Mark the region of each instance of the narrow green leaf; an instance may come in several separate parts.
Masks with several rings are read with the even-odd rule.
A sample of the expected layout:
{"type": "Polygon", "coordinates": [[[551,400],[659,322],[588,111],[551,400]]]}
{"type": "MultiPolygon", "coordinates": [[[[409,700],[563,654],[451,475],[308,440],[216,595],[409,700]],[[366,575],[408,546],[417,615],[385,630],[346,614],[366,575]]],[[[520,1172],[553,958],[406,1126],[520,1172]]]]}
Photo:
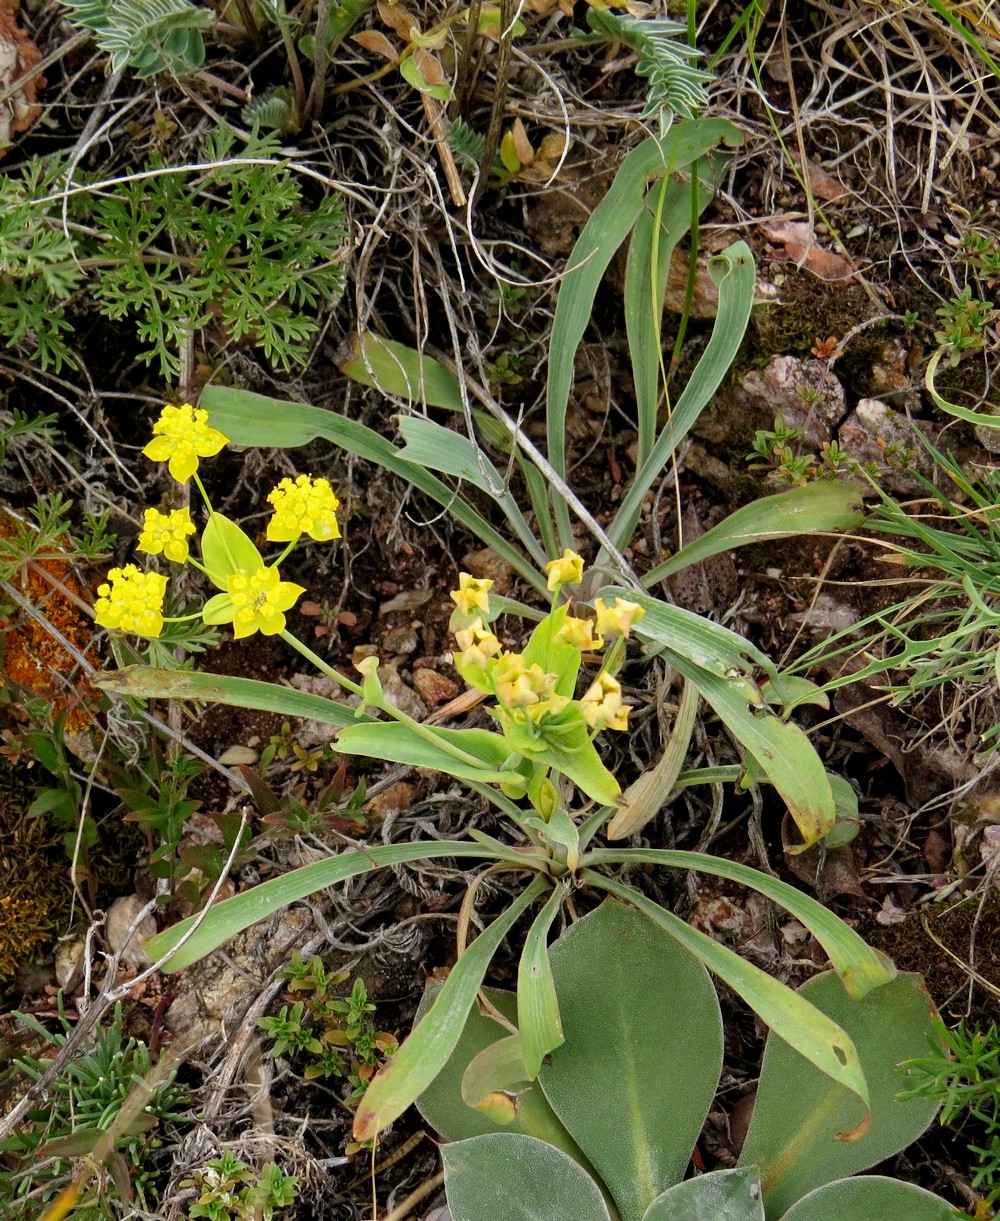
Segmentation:
{"type": "Polygon", "coordinates": [[[776,717],[767,706],[758,687],[749,676],[748,658],[765,669],[773,681],[779,679],[773,665],[763,654],[738,635],[707,620],[647,596],[613,587],[601,592],[606,599],[618,595],[636,601],[647,613],[634,629],[639,637],[658,646],[673,666],[693,684],[762,769],[787,805],[804,839],[803,848],[820,839],[835,823],[835,805],[825,767],[803,731],[797,726],[776,717]]]}
{"type": "Polygon", "coordinates": [[[740,509],[643,576],[643,584],[648,587],[685,568],[737,547],[766,540],[819,531],[836,531],[856,528],[863,523],[866,515],[859,491],[854,485],[832,481],[819,481],[759,499],[740,509]]]}
{"type": "Polygon", "coordinates": [[[938,1102],[929,1098],[898,1099],[903,1082],[896,1066],[926,1052],[933,1008],[919,975],[903,974],[863,999],[850,998],[835,975],[830,973],[810,979],[796,994],[836,1021],[851,1036],[869,1087],[869,1114],[849,1092],[780,1039],[768,1037],[752,1119],[739,1163],[760,1168],[767,1215],[780,1216],[798,1200],[819,1186],[870,1167],[908,1146],[926,1130],[936,1114],[938,1102]]]}
{"type": "MultiPolygon", "coordinates": [[[[692,212],[692,191],[697,190],[697,209],[700,214],[711,199],[725,162],[722,157],[700,160],[699,167],[704,173],[696,184],[676,179],[665,184],[665,197],[659,220],[660,226],[655,274],[653,269],[654,227],[656,220],[656,207],[651,196],[637,219],[631,237],[625,271],[624,306],[626,329],[634,379],[639,427],[639,467],[648,457],[655,439],[657,406],[660,387],[661,319],[671,256],[679,240],[690,228],[692,212]]],[[[664,190],[662,181],[655,190],[664,190]]]]}
{"type": "Polygon", "coordinates": [[[398,428],[406,443],[399,452],[402,458],[426,469],[447,473],[466,480],[493,498],[501,508],[524,547],[534,559],[540,570],[544,570],[547,557],[522,512],[516,498],[507,490],[503,479],[485,453],[477,451],[469,438],[423,417],[401,417],[398,421],[398,428]]]}
{"type": "MultiPolygon", "coordinates": [[[[646,494],[662,474],[673,454],[725,377],[740,347],[749,320],[756,280],[752,254],[747,244],[739,240],[709,261],[709,272],[719,289],[719,309],[711,337],[688,382],[673,408],[668,420],[647,460],[638,471],[608,530],[611,541],[621,549],[633,537],[646,494]]],[[[607,558],[603,551],[598,556],[598,565],[607,558]]],[[[560,302],[568,282],[564,281],[560,294],[560,302]]]]}
{"type": "MultiPolygon", "coordinates": [[[[729,121],[712,119],[675,123],[664,137],[646,139],[624,159],[609,190],[590,216],[571,252],[560,288],[553,324],[547,380],[546,419],[548,458],[559,476],[566,478],[565,420],[572,386],[575,354],[590,319],[600,283],[613,256],[631,230],[644,205],[648,183],[682,169],[722,141],[739,143],[739,132],[729,121]]],[[[557,498],[555,505],[561,536],[566,546],[573,544],[566,504],[557,498]]]]}
{"type": "Polygon", "coordinates": [[[160,969],[166,973],[176,972],[201,959],[238,933],[296,901],[327,887],[369,870],[416,860],[458,858],[497,859],[488,846],[462,841],[443,840],[377,846],[369,849],[353,850],[301,867],[220,902],[206,911],[192,916],[146,940],[143,945],[154,961],[184,943],[160,969]]]}
{"type": "Polygon", "coordinates": [[[757,891],[785,909],[804,925],[822,945],[849,994],[859,998],[891,981],[896,975],[896,969],[886,957],[871,947],[846,923],[813,897],[777,878],[746,865],[711,855],[687,851],[645,848],[598,849],[585,855],[582,866],[602,868],[613,864],[651,865],[697,871],[728,880],[757,891]]]}
{"type": "Polygon", "coordinates": [[[876,1217],[880,1221],[958,1221],[962,1218],[968,1219],[969,1214],[952,1206],[939,1197],[914,1185],[881,1176],[860,1176],[839,1180],[814,1190],[795,1203],[782,1217],[782,1221],[869,1221],[876,1217]]]}
{"type": "Polygon", "coordinates": [[[523,1059],[529,1080],[536,1079],[544,1057],[562,1044],[564,1037],[548,948],[548,934],[564,900],[564,893],[560,890],[553,893],[533,922],[524,943],[518,969],[517,1002],[518,1022],[522,1043],[523,1059]]]}
{"type": "MultiPolygon", "coordinates": [[[[579,1163],[587,1166],[582,1152],[556,1117],[537,1081],[520,1091],[517,1098],[517,1115],[511,1124],[501,1127],[481,1113],[471,1109],[461,1099],[461,1083],[466,1067],[477,1054],[494,1043],[506,1033],[503,1027],[473,1006],[469,1014],[459,1042],[444,1068],[417,1100],[418,1109],[435,1131],[446,1140],[453,1141],[494,1131],[518,1132],[533,1136],[561,1149],[579,1163]]],[[[482,991],[487,1000],[513,1025],[517,1019],[517,1001],[515,993],[488,988],[482,991]]],[[[440,980],[429,980],[414,1021],[415,1026],[429,1008],[442,986],[440,980]]]]}
{"type": "Polygon", "coordinates": [[[217,675],[194,671],[177,671],[137,665],[95,675],[92,682],[103,690],[120,695],[144,699],[157,698],[218,703],[318,721],[324,724],[345,727],[356,725],[355,710],[334,700],[277,684],[243,678],[217,675]]]}
{"type": "Polygon", "coordinates": [[[546,887],[545,879],[536,877],[522,893],[461,955],[427,1013],[391,1058],[372,1079],[356,1111],[353,1128],[355,1139],[361,1141],[372,1139],[402,1113],[431,1083],[447,1062],[458,1042],[486,971],[500,943],[522,914],[546,887]]]}
{"type": "Polygon", "coordinates": [[[715,991],[704,967],[660,927],[628,906],[608,901],[572,925],[549,950],[567,1040],[540,1069],[539,1081],[553,1108],[609,1188],[623,1221],[639,1221],[654,1199],[683,1176],[717,1086],[722,1064],[722,1022],[715,991]]]}
{"type": "Polygon", "coordinates": [[[438,407],[458,412],[463,410],[461,390],[456,376],[438,361],[398,342],[366,333],[360,340],[361,355],[349,359],[340,365],[341,372],[360,384],[377,388],[385,394],[404,399],[412,404],[438,407]]]}
{"type": "Polygon", "coordinates": [[[524,779],[519,773],[500,767],[510,754],[509,747],[501,736],[485,730],[469,729],[460,730],[427,727],[427,734],[433,734],[434,741],[409,725],[396,722],[375,722],[346,727],[331,746],[337,752],[438,770],[457,778],[502,784],[523,785],[524,779]]]}
{"type": "Polygon", "coordinates": [[[642,1221],[764,1221],[759,1174],[752,1169],[718,1170],[689,1179],[671,1188],[653,1202],[644,1216],[642,1221]]]}
{"type": "Polygon", "coordinates": [[[212,425],[225,433],[234,444],[267,448],[292,448],[305,445],[318,436],[367,461],[373,462],[403,479],[434,500],[486,545],[492,548],[518,572],[528,584],[545,596],[545,579],[519,551],[451,488],[421,467],[402,458],[399,450],[378,432],[336,413],[228,387],[209,386],[203,391],[200,403],[209,412],[212,425]]]}
{"type": "Polygon", "coordinates": [[[610,1215],[599,1189],[591,1178],[564,1152],[530,1136],[503,1132],[482,1135],[446,1145],[442,1148],[447,1196],[451,1215],[463,1221],[610,1221],[610,1215]]]}
{"type": "MultiPolygon", "coordinates": [[[[820,1070],[867,1105],[868,1091],[858,1053],[848,1035],[832,1020],[801,996],[722,945],[639,893],[587,869],[583,874],[591,884],[631,904],[668,932],[743,998],[773,1032],[788,1043],[820,1070]]],[[[564,1006],[564,1021],[571,1037],[567,1014],[564,1006]]]]}

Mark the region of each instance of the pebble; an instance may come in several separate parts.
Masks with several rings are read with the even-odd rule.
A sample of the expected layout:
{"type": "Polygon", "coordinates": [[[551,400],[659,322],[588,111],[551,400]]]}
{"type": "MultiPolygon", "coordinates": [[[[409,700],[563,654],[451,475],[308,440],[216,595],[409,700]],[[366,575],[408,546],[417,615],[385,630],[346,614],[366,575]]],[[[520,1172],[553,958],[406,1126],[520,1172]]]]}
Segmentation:
{"type": "Polygon", "coordinates": [[[123,964],[141,968],[149,965],[152,960],[141,945],[141,941],[157,932],[155,920],[151,913],[145,916],[127,944],[125,938],[145,904],[136,894],[115,899],[108,911],[105,924],[105,932],[111,952],[120,952],[120,959],[123,964]]]}
{"type": "Polygon", "coordinates": [[[413,672],[413,686],[424,702],[430,707],[434,707],[450,700],[458,694],[459,689],[456,683],[449,678],[428,667],[416,667],[413,672]]]}

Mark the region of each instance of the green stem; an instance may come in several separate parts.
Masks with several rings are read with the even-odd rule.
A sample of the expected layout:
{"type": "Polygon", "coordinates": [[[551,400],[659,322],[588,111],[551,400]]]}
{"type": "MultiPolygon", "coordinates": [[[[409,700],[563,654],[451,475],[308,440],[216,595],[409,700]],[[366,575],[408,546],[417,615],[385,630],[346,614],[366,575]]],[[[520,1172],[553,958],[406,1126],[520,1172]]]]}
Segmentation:
{"type": "Polygon", "coordinates": [[[363,688],[355,683],[333,667],[328,664],[306,645],[286,629],[280,632],[281,638],[309,661],[326,676],[331,678],[351,693],[363,697],[363,688]]]}

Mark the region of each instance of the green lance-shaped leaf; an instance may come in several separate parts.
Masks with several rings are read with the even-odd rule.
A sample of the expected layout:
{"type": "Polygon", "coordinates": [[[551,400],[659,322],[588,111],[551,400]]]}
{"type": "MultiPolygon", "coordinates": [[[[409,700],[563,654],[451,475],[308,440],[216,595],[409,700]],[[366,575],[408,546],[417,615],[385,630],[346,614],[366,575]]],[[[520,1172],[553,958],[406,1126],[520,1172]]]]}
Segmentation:
{"type": "Polygon", "coordinates": [[[930,1098],[897,1099],[903,1082],[896,1068],[902,1061],[923,1055],[931,1029],[932,1006],[918,974],[904,974],[860,1000],[849,997],[836,976],[828,972],[809,981],[796,994],[833,1018],[851,1036],[868,1084],[870,1116],[853,1095],[780,1039],[768,1037],[754,1111],[739,1163],[760,1168],[767,1215],[779,1217],[806,1193],[824,1184],[865,1169],[907,1147],[932,1123],[938,1104],[930,1098]]]}
{"type": "MultiPolygon", "coordinates": [[[[557,1118],[537,1081],[518,1091],[515,1117],[501,1126],[493,1119],[469,1107],[462,1099],[462,1082],[466,1069],[476,1056],[502,1038],[506,1032],[492,1017],[487,1016],[474,1006],[468,1016],[458,1044],[442,1070],[417,1100],[418,1110],[441,1137],[453,1141],[496,1131],[517,1132],[533,1136],[561,1149],[589,1171],[584,1155],[557,1118]]],[[[517,999],[514,993],[495,989],[483,989],[483,996],[513,1025],[517,1015],[517,999]]],[[[414,1022],[416,1026],[443,986],[439,980],[430,980],[426,988],[414,1022]]]]}
{"type": "Polygon", "coordinates": [[[354,1138],[359,1141],[372,1139],[389,1125],[427,1088],[444,1066],[455,1049],[489,964],[500,943],[524,911],[546,887],[545,879],[536,877],[512,905],[501,915],[467,948],[453,968],[430,1009],[401,1046],[373,1078],[356,1112],[353,1127],[354,1138]]]}
{"type": "Polygon", "coordinates": [[[897,973],[892,963],[882,954],[868,945],[852,928],[817,900],[785,882],[746,865],[710,855],[680,850],[633,848],[600,849],[587,853],[582,866],[604,868],[610,865],[652,865],[696,871],[723,878],[757,891],[786,910],[804,925],[821,944],[850,995],[859,998],[893,980],[897,973]]]}
{"type": "Polygon", "coordinates": [[[633,630],[645,641],[659,646],[673,666],[691,682],[759,765],[787,805],[808,847],[833,827],[836,817],[835,803],[824,765],[801,728],[774,716],[749,674],[748,658],[765,669],[780,690],[780,681],[771,662],[735,633],[661,601],[613,586],[601,592],[603,597],[622,596],[638,603],[647,613],[633,630]]]}
{"type": "Polygon", "coordinates": [[[277,399],[234,388],[209,386],[202,393],[199,405],[209,412],[212,425],[228,436],[233,444],[266,448],[292,448],[305,445],[319,437],[367,461],[371,461],[403,479],[440,504],[447,512],[506,560],[534,589],[545,594],[545,579],[531,562],[451,488],[422,467],[401,457],[400,450],[378,432],[344,416],[304,404],[277,399]]]}
{"type": "Polygon", "coordinates": [[[93,683],[108,692],[143,699],[157,698],[219,703],[274,713],[281,716],[309,719],[341,728],[356,725],[356,710],[336,701],[288,687],[256,680],[191,671],[178,671],[135,665],[94,676],[93,683]]]}
{"type": "Polygon", "coordinates": [[[373,848],[348,852],[301,867],[227,899],[147,939],[143,945],[154,960],[176,949],[172,957],[160,967],[166,973],[176,972],[196,962],[240,932],[288,905],[327,887],[372,869],[424,859],[459,858],[501,859],[487,845],[447,840],[378,846],[373,848]]]}
{"type": "Polygon", "coordinates": [[[781,1221],[866,1221],[955,1221],[969,1216],[938,1197],[914,1185],[879,1176],[859,1176],[836,1181],[815,1190],[801,1199],[782,1217],[781,1221]]]}
{"type": "Polygon", "coordinates": [[[669,933],[742,997],[776,1035],[787,1042],[819,1069],[867,1105],[868,1091],[859,1056],[850,1038],[837,1023],[798,994],[641,894],[587,869],[581,873],[592,885],[605,890],[633,906],[669,933]]]}
{"type": "Polygon", "coordinates": [[[741,508],[644,575],[642,581],[647,588],[691,565],[738,547],[767,540],[820,531],[837,531],[856,528],[862,524],[866,516],[860,493],[853,484],[824,480],[759,499],[741,508]]]}
{"type": "Polygon", "coordinates": [[[565,1041],[548,947],[548,934],[564,900],[563,890],[557,890],[548,900],[533,922],[523,946],[518,968],[518,1025],[521,1037],[524,1063],[529,1081],[536,1078],[544,1058],[565,1041]]]}
{"type": "Polygon", "coordinates": [[[714,1171],[685,1181],[669,1189],[654,1201],[643,1217],[643,1221],[764,1221],[759,1174],[752,1168],[714,1171]]]}
{"type": "Polygon", "coordinates": [[[437,360],[395,341],[367,333],[359,339],[360,354],[343,362],[340,367],[342,373],[362,385],[375,387],[384,393],[421,406],[433,406],[457,412],[463,412],[461,388],[455,375],[437,360]]]}
{"type": "Polygon", "coordinates": [[[524,786],[524,776],[502,767],[511,752],[501,735],[478,729],[457,730],[426,726],[426,733],[407,724],[395,722],[378,722],[344,728],[332,745],[334,749],[342,753],[439,770],[454,777],[477,781],[524,786]]]}
{"type": "Polygon", "coordinates": [[[668,933],[631,908],[610,900],[573,925],[549,950],[566,1040],[540,1069],[539,1080],[553,1108],[608,1187],[624,1221],[639,1221],[654,1199],[683,1176],[717,1086],[722,1063],[722,1027],[717,998],[705,968],[668,933]]]}
{"type": "Polygon", "coordinates": [[[562,1151],[530,1136],[501,1132],[487,1134],[445,1145],[442,1150],[449,1207],[453,1216],[464,1221],[561,1221],[610,1221],[610,1215],[599,1188],[580,1166],[562,1151]]]}

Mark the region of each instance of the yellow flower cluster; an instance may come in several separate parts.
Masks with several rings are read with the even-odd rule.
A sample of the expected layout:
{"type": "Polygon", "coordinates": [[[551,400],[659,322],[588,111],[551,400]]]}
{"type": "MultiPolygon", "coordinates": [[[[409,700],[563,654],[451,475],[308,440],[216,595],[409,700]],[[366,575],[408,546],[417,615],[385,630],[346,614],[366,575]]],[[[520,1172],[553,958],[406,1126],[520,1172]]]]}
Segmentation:
{"type": "MultiPolygon", "coordinates": [[[[555,673],[547,672],[537,661],[526,666],[523,654],[504,652],[500,641],[489,626],[489,592],[494,582],[460,573],[459,588],[450,594],[458,609],[452,621],[459,652],[455,664],[471,685],[495,697],[505,713],[518,720],[538,723],[547,717],[558,717],[572,701],[568,696],[555,692],[561,678],[555,673]]],[[[603,648],[606,636],[627,638],[632,627],[645,613],[640,605],[618,597],[610,607],[601,598],[595,601],[595,619],[570,616],[565,605],[553,611],[559,624],[552,636],[553,645],[569,645],[582,652],[603,648]]],[[[590,730],[626,730],[630,708],[624,703],[620,684],[611,674],[602,671],[578,703],[590,730]]],[[[546,565],[549,589],[556,593],[564,584],[580,584],[585,566],[582,557],[567,549],[561,558],[546,565]]]]}
{"type": "Polygon", "coordinates": [[[489,616],[489,606],[488,593],[494,582],[490,579],[480,579],[463,572],[459,578],[459,589],[451,592],[450,597],[463,614],[471,615],[474,609],[479,610],[483,616],[489,616]]]}
{"type": "Polygon", "coordinates": [[[296,540],[303,532],[318,541],[327,541],[341,537],[336,512],[339,507],[339,501],[326,478],[314,479],[306,475],[299,475],[294,481],[285,477],[268,496],[268,501],[274,508],[274,514],[267,528],[268,541],[286,542],[296,540]]]}
{"type": "Polygon", "coordinates": [[[164,621],[162,607],[167,582],[167,578],[158,573],[142,571],[130,563],[123,568],[114,568],[107,573],[107,581],[98,587],[98,598],[95,604],[95,619],[100,626],[130,632],[140,636],[155,637],[161,633],[164,621]]]}
{"type": "Polygon", "coordinates": [[[167,462],[170,475],[180,483],[184,483],[194,475],[198,467],[200,458],[214,456],[229,442],[222,432],[208,426],[208,413],[189,404],[177,406],[165,406],[153,429],[153,438],[142,451],[145,456],[156,462],[167,462]]]}
{"type": "Polygon", "coordinates": [[[580,706],[589,727],[595,730],[601,730],[607,728],[623,731],[628,728],[627,720],[631,707],[624,704],[620,685],[614,677],[602,672],[580,700],[580,706]]]}
{"type": "Polygon", "coordinates": [[[153,555],[164,554],[168,560],[178,563],[185,563],[189,555],[188,536],[194,533],[196,528],[191,519],[189,509],[185,507],[164,514],[154,509],[146,509],[144,517],[144,527],[136,545],[137,550],[153,555]]]}
{"type": "Polygon", "coordinates": [[[248,576],[242,573],[228,576],[227,589],[234,611],[232,620],[235,639],[241,639],[259,631],[265,635],[274,635],[284,630],[286,623],[284,612],[292,607],[305,588],[297,584],[281,581],[277,567],[264,566],[248,576]]]}

